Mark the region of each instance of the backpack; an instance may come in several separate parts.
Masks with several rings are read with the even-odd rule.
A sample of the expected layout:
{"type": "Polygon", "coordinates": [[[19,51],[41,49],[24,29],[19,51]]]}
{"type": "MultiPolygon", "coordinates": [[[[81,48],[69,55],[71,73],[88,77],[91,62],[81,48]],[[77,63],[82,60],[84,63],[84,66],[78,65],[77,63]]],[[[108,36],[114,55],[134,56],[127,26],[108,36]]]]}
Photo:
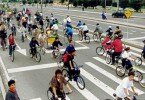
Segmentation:
{"type": "Polygon", "coordinates": [[[65,63],[68,61],[69,56],[70,55],[66,53],[62,55],[62,62],[65,63]]]}

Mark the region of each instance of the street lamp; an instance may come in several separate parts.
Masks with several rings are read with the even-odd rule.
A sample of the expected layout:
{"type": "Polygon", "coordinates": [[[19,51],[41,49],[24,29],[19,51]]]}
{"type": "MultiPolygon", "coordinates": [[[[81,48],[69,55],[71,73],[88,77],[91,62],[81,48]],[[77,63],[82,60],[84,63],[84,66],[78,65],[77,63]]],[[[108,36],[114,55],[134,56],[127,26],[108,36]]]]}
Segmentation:
{"type": "Polygon", "coordinates": [[[41,1],[41,14],[42,12],[42,8],[43,4],[42,6],[42,0],[41,1]]]}
{"type": "Polygon", "coordinates": [[[106,8],[106,0],[105,1],[105,10],[106,8]]]}

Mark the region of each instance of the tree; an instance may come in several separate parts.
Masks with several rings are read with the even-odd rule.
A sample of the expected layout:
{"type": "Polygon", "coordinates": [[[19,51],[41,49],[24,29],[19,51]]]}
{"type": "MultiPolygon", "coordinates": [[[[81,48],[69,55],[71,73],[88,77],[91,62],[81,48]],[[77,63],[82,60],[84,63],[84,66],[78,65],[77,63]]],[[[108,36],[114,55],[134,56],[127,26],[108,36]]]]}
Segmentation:
{"type": "Polygon", "coordinates": [[[128,7],[129,1],[130,0],[120,0],[120,7],[124,9],[127,7],[128,7]]]}
{"type": "Polygon", "coordinates": [[[141,6],[142,8],[143,4],[141,0],[136,0],[132,2],[131,1],[131,6],[135,11],[136,9],[136,13],[137,12],[141,11],[141,6]]]}

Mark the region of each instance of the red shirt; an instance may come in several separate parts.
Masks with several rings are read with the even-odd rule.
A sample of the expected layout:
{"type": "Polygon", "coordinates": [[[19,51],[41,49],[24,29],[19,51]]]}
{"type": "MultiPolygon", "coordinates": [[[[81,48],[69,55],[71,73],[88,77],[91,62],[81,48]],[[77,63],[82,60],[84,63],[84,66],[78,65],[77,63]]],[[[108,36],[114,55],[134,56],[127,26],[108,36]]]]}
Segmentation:
{"type": "Polygon", "coordinates": [[[10,38],[9,36],[8,41],[9,39],[9,45],[14,45],[15,44],[14,37],[10,38]]]}
{"type": "Polygon", "coordinates": [[[122,52],[122,50],[123,48],[121,39],[115,39],[112,43],[112,47],[114,48],[114,52],[122,52]]]}
{"type": "Polygon", "coordinates": [[[110,39],[109,37],[104,37],[106,38],[102,41],[102,45],[106,45],[107,42],[111,40],[110,39]]]}

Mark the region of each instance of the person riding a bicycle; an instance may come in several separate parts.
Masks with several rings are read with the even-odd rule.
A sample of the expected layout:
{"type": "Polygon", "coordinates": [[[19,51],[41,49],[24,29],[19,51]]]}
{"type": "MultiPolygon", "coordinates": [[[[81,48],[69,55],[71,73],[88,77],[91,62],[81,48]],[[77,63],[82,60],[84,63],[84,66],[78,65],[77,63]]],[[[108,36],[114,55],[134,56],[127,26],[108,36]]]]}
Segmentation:
{"type": "Polygon", "coordinates": [[[94,34],[97,34],[97,37],[100,38],[103,32],[103,31],[100,25],[99,24],[98,22],[96,25],[95,31],[94,29],[94,34]]]}
{"type": "Polygon", "coordinates": [[[109,51],[107,50],[111,49],[111,43],[112,43],[110,34],[107,34],[103,41],[101,43],[105,50],[105,51],[109,51]]]}
{"type": "Polygon", "coordinates": [[[75,49],[74,44],[75,43],[71,40],[69,40],[69,45],[67,46],[65,51],[64,54],[66,53],[70,53],[71,51],[75,49]]]}
{"type": "Polygon", "coordinates": [[[11,58],[12,54],[12,50],[15,50],[15,45],[14,47],[15,43],[15,40],[13,34],[10,34],[8,38],[9,48],[9,55],[11,58]]]}
{"type": "Polygon", "coordinates": [[[76,50],[74,49],[65,54],[66,56],[66,61],[63,61],[65,69],[66,68],[68,68],[69,74],[69,79],[72,80],[72,78],[75,73],[75,68],[73,60],[75,55],[76,57],[76,50]]]}
{"type": "Polygon", "coordinates": [[[35,55],[37,51],[36,46],[39,46],[39,44],[35,37],[32,37],[32,38],[29,44],[32,56],[34,56],[35,55]]]}
{"type": "Polygon", "coordinates": [[[39,34],[38,38],[39,44],[41,48],[44,48],[46,37],[46,36],[42,30],[41,34],[39,34]]]}
{"type": "Polygon", "coordinates": [[[5,45],[4,49],[6,47],[7,43],[6,41],[7,35],[5,27],[2,22],[1,24],[0,22],[0,36],[1,42],[1,46],[4,45],[5,45]]]}
{"type": "Polygon", "coordinates": [[[108,35],[109,34],[112,38],[113,32],[112,27],[110,25],[109,27],[106,31],[108,35]]]}
{"type": "Polygon", "coordinates": [[[67,25],[65,35],[66,33],[66,35],[68,39],[69,40],[67,41],[72,40],[73,34],[73,30],[71,25],[67,25]]]}
{"type": "Polygon", "coordinates": [[[114,100],[124,100],[122,99],[127,100],[132,100],[130,96],[129,95],[129,89],[131,88],[134,94],[138,95],[138,94],[135,90],[133,83],[134,78],[135,74],[132,70],[131,72],[128,73],[128,77],[125,77],[116,89],[115,94],[112,94],[117,98],[114,100]]]}
{"type": "Polygon", "coordinates": [[[60,41],[58,37],[56,37],[54,42],[52,44],[52,49],[56,50],[60,50],[59,48],[59,44],[61,46],[63,46],[63,45],[60,41]]]}
{"type": "Polygon", "coordinates": [[[128,47],[126,48],[125,49],[121,55],[122,57],[122,65],[124,68],[125,66],[127,70],[128,68],[131,72],[133,68],[132,69],[133,66],[131,62],[132,61],[135,59],[133,58],[131,52],[130,51],[130,47],[128,47]]]}
{"type": "Polygon", "coordinates": [[[56,34],[57,34],[59,28],[57,24],[58,23],[54,21],[53,26],[52,25],[51,29],[55,35],[56,34]]]}
{"type": "Polygon", "coordinates": [[[117,36],[114,37],[114,41],[113,39],[111,46],[114,51],[112,54],[112,61],[111,65],[114,65],[115,63],[115,58],[116,56],[120,56],[122,52],[123,48],[122,41],[121,40],[122,36],[115,35],[117,36]]]}
{"type": "Polygon", "coordinates": [[[89,33],[89,31],[88,27],[84,22],[82,26],[80,26],[81,30],[81,34],[84,35],[84,39],[86,40],[87,35],[85,34],[89,33]]]}
{"type": "Polygon", "coordinates": [[[58,68],[55,72],[55,75],[52,79],[50,83],[51,87],[50,85],[49,90],[53,95],[54,96],[50,99],[54,100],[58,100],[58,97],[62,98],[60,99],[62,100],[66,100],[65,97],[65,93],[63,87],[64,84],[68,89],[70,91],[68,92],[69,94],[73,92],[72,90],[65,79],[62,74],[62,71],[59,69],[58,68]]]}

